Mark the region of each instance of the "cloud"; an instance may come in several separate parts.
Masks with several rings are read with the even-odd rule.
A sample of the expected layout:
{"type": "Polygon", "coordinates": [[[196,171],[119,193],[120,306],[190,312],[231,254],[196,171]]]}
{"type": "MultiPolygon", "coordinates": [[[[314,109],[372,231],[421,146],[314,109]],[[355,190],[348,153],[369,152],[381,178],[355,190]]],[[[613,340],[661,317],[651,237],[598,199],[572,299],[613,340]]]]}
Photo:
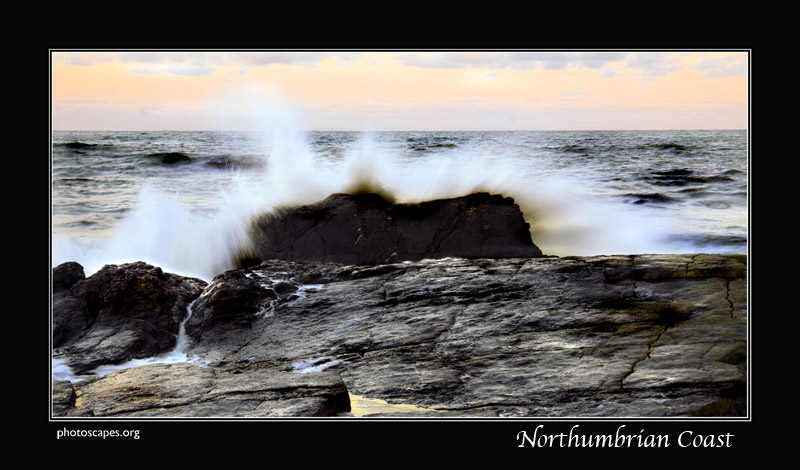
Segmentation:
{"type": "Polygon", "coordinates": [[[626,67],[638,69],[642,69],[644,78],[652,78],[669,74],[681,70],[683,66],[683,62],[687,55],[682,53],[662,52],[638,52],[630,55],[626,62],[626,67]]]}
{"type": "Polygon", "coordinates": [[[236,73],[240,74],[245,73],[250,67],[259,67],[277,64],[313,67],[321,61],[330,57],[335,56],[344,63],[351,62],[361,56],[357,54],[332,54],[323,52],[281,51],[241,51],[237,52],[155,51],[148,52],[126,52],[118,53],[116,57],[120,62],[136,64],[129,69],[129,73],[146,75],[163,74],[173,74],[187,76],[200,76],[213,74],[216,69],[221,66],[238,66],[236,73]]]}
{"type": "Polygon", "coordinates": [[[587,95],[587,93],[583,91],[577,91],[573,92],[562,92],[561,95],[564,96],[583,96],[587,95]]]}
{"type": "Polygon", "coordinates": [[[607,78],[611,78],[617,75],[617,69],[614,68],[609,66],[607,66],[602,69],[602,73],[603,77],[607,78]]]}
{"type": "Polygon", "coordinates": [[[84,100],[69,98],[60,99],[53,101],[58,104],[71,105],[89,105],[104,104],[108,104],[107,100],[103,99],[94,99],[84,100]]]}
{"type": "Polygon", "coordinates": [[[481,68],[512,69],[526,71],[539,67],[549,70],[559,70],[571,66],[578,65],[590,68],[601,68],[606,66],[610,63],[625,59],[629,53],[611,52],[553,52],[541,51],[539,52],[443,52],[435,53],[425,52],[400,54],[397,58],[400,63],[411,66],[427,68],[481,68]]]}
{"type": "Polygon", "coordinates": [[[169,74],[185,76],[208,76],[214,73],[217,67],[208,65],[181,64],[169,65],[156,65],[141,64],[135,65],[128,69],[128,73],[139,75],[148,75],[169,74]]]}
{"type": "Polygon", "coordinates": [[[540,52],[538,53],[526,53],[526,60],[539,62],[544,69],[551,70],[560,70],[570,66],[579,65],[588,68],[597,69],[606,67],[608,64],[626,59],[629,53],[611,52],[540,52]]]}
{"type": "Polygon", "coordinates": [[[747,71],[747,61],[744,53],[738,53],[722,55],[704,54],[692,64],[693,57],[697,53],[687,52],[676,53],[672,52],[638,52],[631,55],[626,64],[627,67],[642,69],[644,78],[652,78],[683,70],[695,70],[703,73],[710,78],[716,78],[745,75],[747,71]]]}
{"type": "Polygon", "coordinates": [[[748,72],[748,64],[744,54],[733,54],[735,55],[712,56],[705,56],[691,66],[691,69],[700,71],[705,73],[705,75],[711,78],[720,78],[746,75],[748,72]]]}
{"type": "Polygon", "coordinates": [[[168,74],[186,76],[207,76],[213,74],[219,64],[218,58],[211,54],[199,52],[124,52],[116,54],[119,62],[136,64],[128,68],[128,73],[139,75],[149,75],[168,74]]]}
{"type": "Polygon", "coordinates": [[[488,61],[484,60],[487,56],[480,53],[468,53],[464,52],[456,53],[426,53],[406,53],[397,55],[397,59],[401,64],[415,67],[426,68],[466,68],[483,67],[488,66],[488,61]]]}
{"type": "Polygon", "coordinates": [[[414,52],[399,54],[396,59],[403,65],[424,68],[457,69],[472,69],[477,68],[526,71],[538,69],[554,71],[576,66],[600,71],[603,77],[613,77],[620,72],[620,65],[630,69],[638,69],[637,73],[646,80],[688,69],[700,71],[712,78],[743,75],[747,73],[747,62],[744,54],[714,55],[705,55],[693,64],[697,53],[692,51],[637,51],[520,51],[502,52],[486,51],[464,52],[414,52]]]}
{"type": "Polygon", "coordinates": [[[494,71],[490,70],[482,74],[481,77],[483,79],[499,79],[502,77],[494,71]]]}
{"type": "Polygon", "coordinates": [[[164,51],[160,52],[155,51],[151,52],[121,52],[116,55],[118,61],[142,64],[179,64],[188,62],[194,64],[204,64],[209,63],[213,56],[208,53],[200,52],[176,52],[164,51]]]}
{"type": "MultiPolygon", "coordinates": [[[[309,52],[291,51],[287,52],[275,51],[249,51],[247,52],[219,53],[215,56],[215,60],[228,63],[236,63],[253,66],[263,66],[276,64],[312,66],[330,57],[332,54],[320,52],[309,52]]],[[[347,60],[351,57],[347,55],[347,60]]]]}
{"type": "Polygon", "coordinates": [[[352,61],[358,58],[359,54],[349,53],[335,54],[324,52],[283,51],[273,51],[201,52],[194,51],[184,52],[176,52],[165,51],[161,52],[141,52],[121,53],[117,56],[120,61],[153,64],[162,64],[189,63],[196,65],[212,65],[216,66],[225,65],[261,66],[276,64],[293,65],[315,65],[321,61],[334,56],[338,57],[342,61],[352,61]]]}
{"type": "Polygon", "coordinates": [[[58,64],[80,66],[91,66],[99,64],[106,63],[113,61],[114,57],[112,54],[104,53],[80,52],[59,52],[52,55],[53,62],[58,64]]]}
{"type": "Polygon", "coordinates": [[[363,57],[363,53],[357,53],[350,52],[348,53],[340,53],[334,54],[337,58],[340,65],[349,65],[355,63],[363,57]]]}

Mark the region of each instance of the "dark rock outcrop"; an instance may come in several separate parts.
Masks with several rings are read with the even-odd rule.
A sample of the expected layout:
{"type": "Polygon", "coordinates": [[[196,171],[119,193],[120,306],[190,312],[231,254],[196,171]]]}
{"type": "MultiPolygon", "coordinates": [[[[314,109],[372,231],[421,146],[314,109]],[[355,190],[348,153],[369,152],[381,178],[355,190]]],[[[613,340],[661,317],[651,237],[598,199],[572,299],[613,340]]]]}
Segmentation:
{"type": "Polygon", "coordinates": [[[271,314],[272,310],[287,294],[296,291],[288,287],[292,285],[284,281],[277,282],[242,271],[235,270],[226,272],[215,277],[192,306],[192,314],[185,324],[187,334],[198,341],[204,336],[208,338],[220,334],[223,338],[236,333],[236,329],[249,328],[258,317],[271,314]]]}
{"type": "Polygon", "coordinates": [[[91,414],[95,416],[309,416],[344,409],[342,393],[349,395],[353,414],[360,408],[352,403],[380,399],[393,405],[375,412],[383,416],[617,417],[743,416],[747,414],[748,345],[747,340],[747,257],[730,255],[634,255],[620,256],[508,259],[440,259],[367,267],[305,261],[267,261],[258,266],[221,275],[212,282],[195,305],[203,303],[189,352],[208,365],[207,369],[190,364],[149,366],[73,384],[73,391],[63,384],[54,389],[60,415],[91,414]],[[334,393],[303,381],[316,377],[346,390],[334,393]],[[306,400],[319,391],[326,399],[306,400]],[[327,399],[326,412],[318,411],[327,399]]]}
{"type": "Polygon", "coordinates": [[[73,342],[90,328],[96,316],[89,311],[86,298],[85,275],[83,268],[80,264],[73,262],[68,262],[55,267],[52,272],[53,292],[52,297],[53,313],[52,317],[53,345],[58,348],[73,342]]]}
{"type": "Polygon", "coordinates": [[[69,366],[79,374],[89,371],[99,365],[120,363],[130,359],[150,357],[169,350],[175,346],[179,323],[185,317],[188,303],[199,295],[207,283],[203,281],[163,272],[160,268],[138,262],[121,265],[108,265],[88,278],[83,279],[83,269],[76,263],[67,263],[53,269],[53,337],[54,347],[61,349],[68,359],[69,366]]]}
{"type": "Polygon", "coordinates": [[[79,264],[75,262],[66,262],[54,268],[52,273],[53,291],[55,293],[60,293],[68,290],[79,281],[83,281],[85,278],[85,273],[83,267],[79,264]]]}
{"type": "Polygon", "coordinates": [[[248,327],[252,316],[265,307],[265,301],[276,297],[274,292],[264,288],[254,279],[245,275],[243,271],[228,271],[214,278],[193,305],[192,310],[192,317],[187,321],[186,328],[190,331],[198,331],[197,336],[204,330],[212,328],[215,324],[222,323],[230,324],[239,323],[248,327]]]}
{"type": "Polygon", "coordinates": [[[377,194],[335,194],[318,203],[300,207],[280,209],[273,213],[262,215],[254,221],[251,232],[253,251],[242,258],[319,261],[356,265],[370,265],[444,257],[485,258],[535,257],[543,255],[531,240],[529,226],[513,199],[485,193],[476,193],[463,197],[423,202],[418,204],[392,204],[377,194]]]}

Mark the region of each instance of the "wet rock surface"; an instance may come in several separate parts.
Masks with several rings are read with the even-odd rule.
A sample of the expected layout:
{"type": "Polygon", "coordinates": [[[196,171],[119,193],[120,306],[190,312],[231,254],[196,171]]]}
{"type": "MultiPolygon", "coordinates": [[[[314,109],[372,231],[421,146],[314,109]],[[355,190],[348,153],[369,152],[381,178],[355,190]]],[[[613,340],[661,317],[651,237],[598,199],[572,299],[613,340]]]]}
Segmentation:
{"type": "MultiPolygon", "coordinates": [[[[699,254],[487,259],[438,259],[370,266],[354,266],[323,262],[270,260],[253,267],[222,274],[210,282],[194,305],[187,332],[191,340],[189,351],[199,364],[152,365],[70,384],[58,382],[53,390],[55,416],[313,416],[350,414],[345,396],[364,397],[412,407],[383,409],[374,416],[615,417],[735,416],[746,415],[747,363],[747,257],[699,254]]],[[[81,354],[83,350],[73,349],[66,354],[81,354]]]]}
{"type": "Polygon", "coordinates": [[[418,204],[392,204],[377,194],[335,194],[318,203],[294,208],[284,208],[257,218],[251,229],[253,252],[245,256],[263,261],[268,259],[321,261],[358,265],[388,264],[400,261],[456,256],[466,258],[501,258],[542,256],[541,252],[531,240],[529,224],[524,220],[521,210],[512,199],[486,193],[477,193],[462,197],[423,202],[418,204]]]}
{"type": "Polygon", "coordinates": [[[121,265],[108,265],[88,278],[84,278],[82,267],[76,263],[66,263],[53,269],[53,302],[52,307],[53,345],[67,360],[68,365],[79,374],[89,371],[100,365],[120,363],[132,359],[150,357],[170,350],[175,346],[179,323],[185,317],[187,304],[201,293],[206,284],[201,280],[165,273],[159,268],[140,262],[121,265]]]}

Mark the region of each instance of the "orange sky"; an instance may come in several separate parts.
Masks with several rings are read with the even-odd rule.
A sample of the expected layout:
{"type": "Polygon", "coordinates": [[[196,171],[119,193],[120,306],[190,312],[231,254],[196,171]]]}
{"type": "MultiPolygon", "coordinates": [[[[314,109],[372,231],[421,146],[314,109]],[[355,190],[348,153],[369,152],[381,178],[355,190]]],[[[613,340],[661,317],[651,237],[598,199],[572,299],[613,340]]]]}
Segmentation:
{"type": "Polygon", "coordinates": [[[380,52],[183,51],[101,52],[79,51],[52,51],[52,124],[54,130],[267,130],[285,116],[305,130],[539,130],[564,129],[689,129],[748,128],[748,51],[703,52],[591,51],[380,52]]]}

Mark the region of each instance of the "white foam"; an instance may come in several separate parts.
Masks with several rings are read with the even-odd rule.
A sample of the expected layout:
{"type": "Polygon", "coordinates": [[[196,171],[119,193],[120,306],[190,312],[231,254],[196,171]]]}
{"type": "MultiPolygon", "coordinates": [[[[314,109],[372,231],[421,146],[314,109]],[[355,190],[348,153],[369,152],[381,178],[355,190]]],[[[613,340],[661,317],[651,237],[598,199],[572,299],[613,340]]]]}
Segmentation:
{"type": "Polygon", "coordinates": [[[52,377],[54,381],[62,381],[66,380],[75,383],[84,380],[92,376],[88,375],[79,376],[74,373],[71,368],[67,365],[65,360],[61,358],[52,358],[52,377]]]}
{"type": "Polygon", "coordinates": [[[330,357],[327,356],[314,359],[305,360],[292,363],[293,369],[292,373],[306,373],[319,372],[333,366],[343,363],[345,361],[330,357]]]}
{"type": "Polygon", "coordinates": [[[264,308],[262,308],[258,315],[264,318],[272,317],[275,312],[275,308],[277,305],[278,299],[271,299],[264,308]]]}
{"type": "Polygon", "coordinates": [[[185,351],[190,341],[187,334],[186,335],[185,325],[191,317],[193,312],[193,306],[197,300],[195,298],[187,307],[187,313],[186,317],[182,320],[179,326],[179,331],[175,347],[171,354],[182,356],[186,357],[185,351]]]}
{"type": "Polygon", "coordinates": [[[318,284],[320,285],[302,285],[298,286],[298,290],[294,294],[297,298],[286,304],[288,305],[286,306],[293,307],[298,303],[307,298],[306,291],[318,291],[322,289],[324,285],[318,284]]]}
{"type": "Polygon", "coordinates": [[[186,354],[172,352],[167,354],[159,356],[147,358],[131,360],[120,364],[106,365],[100,366],[94,369],[90,374],[100,377],[116,372],[137,367],[156,364],[170,364],[192,362],[186,354]]]}

